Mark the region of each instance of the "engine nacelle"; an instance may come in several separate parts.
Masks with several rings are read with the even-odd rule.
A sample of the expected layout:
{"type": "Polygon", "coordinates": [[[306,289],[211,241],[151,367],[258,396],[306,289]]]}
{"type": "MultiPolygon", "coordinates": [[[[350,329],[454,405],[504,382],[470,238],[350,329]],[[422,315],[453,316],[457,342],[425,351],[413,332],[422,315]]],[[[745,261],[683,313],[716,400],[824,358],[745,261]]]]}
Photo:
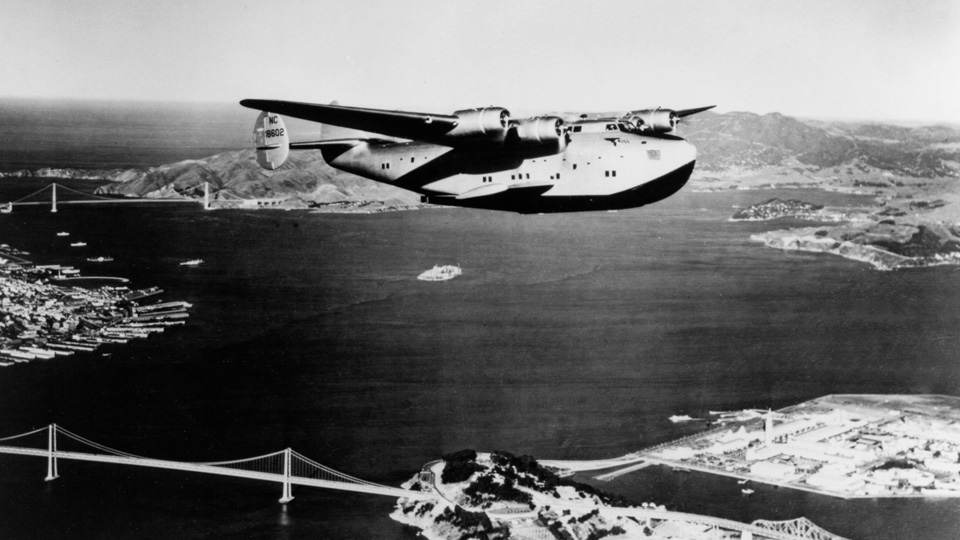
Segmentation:
{"type": "Polygon", "coordinates": [[[641,130],[650,130],[660,133],[668,133],[674,130],[678,121],[678,117],[675,111],[667,109],[657,109],[655,110],[643,110],[634,112],[629,119],[641,130]]]}
{"type": "Polygon", "coordinates": [[[514,122],[515,127],[508,136],[506,143],[506,148],[515,152],[526,158],[538,157],[558,154],[565,150],[569,141],[563,120],[558,117],[549,116],[524,119],[514,122]]]}
{"type": "Polygon", "coordinates": [[[502,141],[506,135],[510,121],[510,112],[506,109],[499,107],[488,107],[486,108],[472,109],[457,111],[454,114],[458,119],[456,128],[445,134],[445,137],[462,138],[474,138],[492,142],[502,141]]]}
{"type": "Polygon", "coordinates": [[[563,124],[563,120],[558,117],[538,117],[520,120],[517,124],[516,129],[518,141],[521,145],[538,145],[557,142],[565,139],[563,124]]]}

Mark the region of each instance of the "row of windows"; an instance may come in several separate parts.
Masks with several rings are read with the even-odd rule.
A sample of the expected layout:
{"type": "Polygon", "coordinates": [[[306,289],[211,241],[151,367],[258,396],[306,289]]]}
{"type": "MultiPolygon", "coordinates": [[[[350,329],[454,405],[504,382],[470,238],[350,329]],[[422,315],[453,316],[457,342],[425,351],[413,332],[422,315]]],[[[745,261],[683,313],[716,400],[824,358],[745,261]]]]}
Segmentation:
{"type": "MultiPolygon", "coordinates": [[[[390,163],[381,163],[381,169],[390,169],[390,163]]],[[[410,163],[415,163],[415,157],[410,157],[410,163]]],[[[424,160],[429,160],[425,156],[424,160]]]]}

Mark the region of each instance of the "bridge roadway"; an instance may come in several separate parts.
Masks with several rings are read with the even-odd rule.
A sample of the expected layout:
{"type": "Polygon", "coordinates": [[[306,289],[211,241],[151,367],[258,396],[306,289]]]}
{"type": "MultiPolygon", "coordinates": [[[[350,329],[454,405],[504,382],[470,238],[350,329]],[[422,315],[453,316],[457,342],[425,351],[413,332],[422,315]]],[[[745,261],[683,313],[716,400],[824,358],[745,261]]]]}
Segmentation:
{"type": "Polygon", "coordinates": [[[565,469],[577,472],[599,470],[635,464],[646,459],[638,455],[630,454],[618,458],[595,460],[537,460],[540,465],[554,468],[565,469]]]}
{"type": "MultiPolygon", "coordinates": [[[[129,203],[151,203],[155,202],[162,203],[186,203],[203,204],[202,200],[187,199],[153,198],[137,198],[133,199],[114,199],[92,200],[57,200],[56,206],[67,204],[106,204],[129,203]]],[[[51,206],[53,204],[49,201],[33,201],[29,202],[15,202],[7,203],[14,206],[39,205],[51,206]]]]}
{"type": "MultiPolygon", "coordinates": [[[[331,489],[421,500],[435,500],[439,497],[434,493],[413,491],[385,486],[348,483],[262,472],[249,471],[218,466],[144,458],[137,458],[62,451],[51,452],[53,457],[59,459],[68,459],[188,471],[261,480],[331,489]]],[[[51,454],[49,450],[0,446],[0,453],[26,455],[48,458],[51,454]]]]}

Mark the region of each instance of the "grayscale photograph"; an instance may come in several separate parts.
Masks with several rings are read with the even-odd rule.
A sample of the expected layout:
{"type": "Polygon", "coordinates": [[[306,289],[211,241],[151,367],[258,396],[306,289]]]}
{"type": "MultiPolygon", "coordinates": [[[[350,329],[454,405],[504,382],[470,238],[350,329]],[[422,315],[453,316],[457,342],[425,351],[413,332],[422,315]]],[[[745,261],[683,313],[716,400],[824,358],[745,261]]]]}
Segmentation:
{"type": "Polygon", "coordinates": [[[452,2],[11,0],[0,18],[0,536],[5,539],[647,540],[952,540],[960,537],[960,3],[953,0],[452,2]]]}

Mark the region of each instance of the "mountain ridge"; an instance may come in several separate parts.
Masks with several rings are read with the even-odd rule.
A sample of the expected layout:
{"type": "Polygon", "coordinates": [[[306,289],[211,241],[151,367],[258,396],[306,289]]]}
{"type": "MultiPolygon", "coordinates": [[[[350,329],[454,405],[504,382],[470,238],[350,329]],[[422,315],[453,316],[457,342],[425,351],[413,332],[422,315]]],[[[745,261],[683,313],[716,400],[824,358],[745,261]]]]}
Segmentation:
{"type": "MultiPolygon", "coordinates": [[[[677,133],[698,147],[698,161],[694,179],[712,174],[725,175],[763,174],[775,181],[787,180],[776,176],[794,171],[816,182],[839,181],[843,183],[893,183],[901,179],[947,180],[960,178],[960,130],[941,125],[915,127],[867,122],[829,122],[818,120],[802,120],[778,113],[759,114],[742,111],[723,113],[709,111],[684,119],[677,133]]],[[[203,197],[203,183],[209,182],[216,193],[224,191],[243,197],[289,197],[308,204],[347,201],[389,200],[411,205],[419,201],[416,194],[333,169],[323,161],[318,151],[292,151],[289,161],[275,171],[265,171],[256,166],[253,150],[235,150],[144,169],[76,170],[68,168],[25,170],[4,173],[3,177],[82,178],[101,178],[113,182],[98,190],[103,193],[145,197],[170,196],[203,197]]]]}

